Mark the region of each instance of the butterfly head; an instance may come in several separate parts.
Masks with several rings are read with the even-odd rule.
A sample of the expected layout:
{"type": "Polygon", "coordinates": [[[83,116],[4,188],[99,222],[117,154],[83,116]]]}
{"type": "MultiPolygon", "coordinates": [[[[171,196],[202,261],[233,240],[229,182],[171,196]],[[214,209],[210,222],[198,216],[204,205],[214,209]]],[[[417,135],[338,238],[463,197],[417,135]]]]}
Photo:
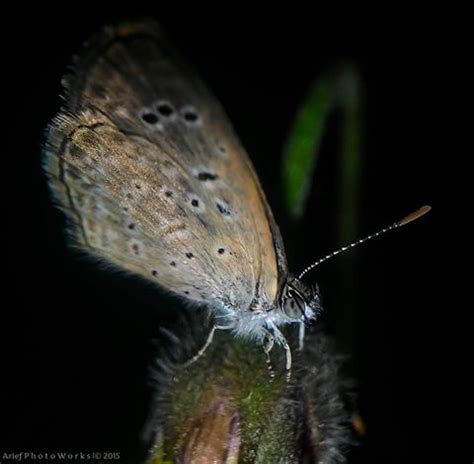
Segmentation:
{"type": "Polygon", "coordinates": [[[321,309],[320,299],[320,295],[318,286],[310,286],[295,277],[289,277],[284,286],[283,287],[280,297],[280,307],[282,312],[291,320],[295,322],[309,322],[317,316],[321,309]]]}

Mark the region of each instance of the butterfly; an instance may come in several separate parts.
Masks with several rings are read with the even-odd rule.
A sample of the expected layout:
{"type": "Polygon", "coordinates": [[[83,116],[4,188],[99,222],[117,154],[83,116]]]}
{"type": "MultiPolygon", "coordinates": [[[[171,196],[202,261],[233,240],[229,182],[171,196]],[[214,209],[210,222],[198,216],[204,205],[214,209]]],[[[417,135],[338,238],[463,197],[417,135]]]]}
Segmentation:
{"type": "Polygon", "coordinates": [[[216,323],[205,345],[209,344],[215,329],[228,329],[236,335],[262,343],[268,355],[275,342],[286,350],[286,369],[291,369],[291,350],[280,328],[289,324],[298,324],[301,328],[316,317],[321,308],[319,290],[289,273],[282,238],[255,171],[220,104],[170,44],[160,26],[151,20],[141,20],[104,28],[86,44],[74,63],[72,72],[63,79],[65,104],[48,128],[44,152],[44,165],[55,200],[67,216],[70,236],[74,245],[121,270],[139,275],[195,306],[211,310],[216,323]]]}

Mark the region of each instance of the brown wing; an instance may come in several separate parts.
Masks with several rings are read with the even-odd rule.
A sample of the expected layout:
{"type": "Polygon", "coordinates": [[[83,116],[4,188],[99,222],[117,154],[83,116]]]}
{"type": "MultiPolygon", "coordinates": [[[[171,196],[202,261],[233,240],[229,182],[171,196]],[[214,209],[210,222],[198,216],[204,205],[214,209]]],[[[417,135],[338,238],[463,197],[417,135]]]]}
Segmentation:
{"type": "Polygon", "coordinates": [[[168,45],[161,29],[154,22],[142,21],[104,29],[89,43],[75,64],[73,73],[64,80],[66,105],[50,126],[45,153],[45,166],[58,201],[70,219],[72,236],[80,247],[124,269],[141,275],[180,295],[199,302],[217,301],[237,309],[274,304],[281,278],[286,275],[286,262],[280,236],[253,168],[220,106],[203,85],[168,45]]]}

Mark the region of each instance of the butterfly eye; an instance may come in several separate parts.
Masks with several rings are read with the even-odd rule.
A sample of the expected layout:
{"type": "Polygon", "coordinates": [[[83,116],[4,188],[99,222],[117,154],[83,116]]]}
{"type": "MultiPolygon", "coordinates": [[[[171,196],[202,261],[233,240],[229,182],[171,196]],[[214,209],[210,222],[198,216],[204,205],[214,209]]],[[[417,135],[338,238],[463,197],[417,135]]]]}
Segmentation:
{"type": "Polygon", "coordinates": [[[298,319],[300,316],[300,312],[294,299],[290,297],[289,297],[284,300],[283,308],[282,308],[285,314],[292,319],[298,319]]]}
{"type": "Polygon", "coordinates": [[[296,292],[289,290],[286,296],[283,301],[283,306],[282,308],[286,315],[292,319],[299,320],[305,316],[305,302],[301,296],[296,292]]]}

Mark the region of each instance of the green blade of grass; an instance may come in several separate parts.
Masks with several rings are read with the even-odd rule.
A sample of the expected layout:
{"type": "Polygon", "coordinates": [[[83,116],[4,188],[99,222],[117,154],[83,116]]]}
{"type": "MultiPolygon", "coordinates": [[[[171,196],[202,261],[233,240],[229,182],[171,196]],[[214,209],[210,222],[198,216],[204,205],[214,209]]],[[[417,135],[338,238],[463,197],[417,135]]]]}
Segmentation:
{"type": "Polygon", "coordinates": [[[289,134],[285,145],[282,170],[283,179],[284,201],[291,218],[298,220],[304,214],[306,202],[317,165],[321,143],[323,138],[328,117],[337,108],[341,108],[343,117],[340,174],[341,179],[340,196],[341,213],[344,210],[344,218],[340,228],[341,234],[338,238],[355,237],[357,209],[355,200],[357,196],[355,191],[359,184],[360,160],[359,106],[360,100],[358,74],[352,65],[342,65],[326,73],[314,83],[299,110],[289,134]]]}
{"type": "Polygon", "coordinates": [[[297,219],[303,215],[306,201],[311,185],[311,179],[316,167],[319,149],[324,131],[327,117],[333,106],[333,96],[331,79],[327,76],[315,82],[299,111],[287,140],[283,161],[283,179],[284,199],[287,210],[292,218],[297,219]]]}

